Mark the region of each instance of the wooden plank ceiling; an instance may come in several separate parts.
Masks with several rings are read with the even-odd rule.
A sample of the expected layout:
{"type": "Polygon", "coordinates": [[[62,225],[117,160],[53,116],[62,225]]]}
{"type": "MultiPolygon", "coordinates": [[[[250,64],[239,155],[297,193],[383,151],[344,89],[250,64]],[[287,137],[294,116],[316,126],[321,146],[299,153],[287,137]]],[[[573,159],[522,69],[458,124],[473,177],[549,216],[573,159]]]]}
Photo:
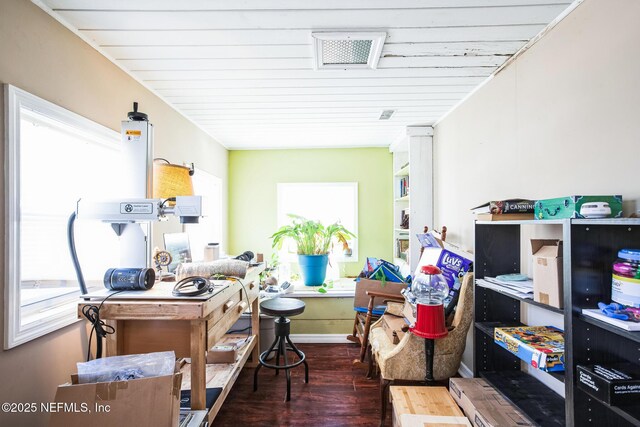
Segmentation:
{"type": "Polygon", "coordinates": [[[148,0],[40,0],[46,9],[93,42],[101,52],[127,70],[230,149],[388,146],[403,133],[406,125],[433,124],[570,5],[570,0],[148,0]],[[319,30],[386,31],[386,38],[377,70],[314,71],[311,32],[319,30]],[[379,121],[382,110],[396,110],[390,121],[379,121]]]}

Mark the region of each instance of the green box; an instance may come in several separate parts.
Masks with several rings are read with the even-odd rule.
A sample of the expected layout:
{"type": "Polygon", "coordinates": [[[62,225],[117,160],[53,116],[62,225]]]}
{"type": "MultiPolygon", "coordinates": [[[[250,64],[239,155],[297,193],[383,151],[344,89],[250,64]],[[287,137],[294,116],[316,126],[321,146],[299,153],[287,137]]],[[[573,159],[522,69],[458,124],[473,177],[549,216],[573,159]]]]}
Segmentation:
{"type": "Polygon", "coordinates": [[[536,201],[534,209],[535,218],[539,220],[552,219],[581,218],[593,219],[600,218],[618,218],[622,217],[622,195],[592,196],[581,196],[577,195],[536,201]]]}

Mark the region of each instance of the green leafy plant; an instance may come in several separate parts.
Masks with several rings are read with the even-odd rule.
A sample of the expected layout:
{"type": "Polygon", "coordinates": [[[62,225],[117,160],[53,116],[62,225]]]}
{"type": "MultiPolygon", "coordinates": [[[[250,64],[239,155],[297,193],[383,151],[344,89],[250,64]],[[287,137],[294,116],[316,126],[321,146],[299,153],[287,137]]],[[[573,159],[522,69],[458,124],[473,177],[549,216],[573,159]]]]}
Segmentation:
{"type": "Polygon", "coordinates": [[[319,255],[328,254],[332,241],[336,240],[346,246],[348,237],[356,237],[353,233],[348,230],[338,222],[332,224],[326,227],[318,221],[310,220],[298,215],[289,214],[288,216],[293,220],[291,224],[283,226],[274,233],[271,237],[273,240],[273,247],[281,249],[285,240],[292,239],[297,245],[297,253],[301,255],[319,255]]]}

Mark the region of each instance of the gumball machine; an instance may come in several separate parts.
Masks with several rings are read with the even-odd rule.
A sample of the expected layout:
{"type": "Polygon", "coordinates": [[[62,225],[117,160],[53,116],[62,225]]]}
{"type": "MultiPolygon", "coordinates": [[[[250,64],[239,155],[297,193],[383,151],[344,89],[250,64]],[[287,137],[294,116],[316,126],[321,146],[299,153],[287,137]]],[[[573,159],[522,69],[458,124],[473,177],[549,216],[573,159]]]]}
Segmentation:
{"type": "Polygon", "coordinates": [[[414,306],[415,322],[410,328],[410,332],[425,339],[426,369],[426,383],[433,382],[433,364],[435,345],[434,340],[447,336],[448,332],[445,322],[444,301],[449,292],[449,288],[440,268],[432,265],[423,266],[411,285],[411,291],[404,296],[414,306]]]}

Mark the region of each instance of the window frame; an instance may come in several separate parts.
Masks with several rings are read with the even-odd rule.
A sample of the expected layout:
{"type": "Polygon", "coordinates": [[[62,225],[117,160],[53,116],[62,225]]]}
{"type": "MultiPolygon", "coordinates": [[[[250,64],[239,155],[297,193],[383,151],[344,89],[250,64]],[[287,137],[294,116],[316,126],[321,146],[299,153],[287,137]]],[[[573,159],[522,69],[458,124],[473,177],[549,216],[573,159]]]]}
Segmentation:
{"type": "Polygon", "coordinates": [[[120,133],[115,131],[9,84],[4,84],[5,129],[4,154],[5,180],[4,184],[5,196],[5,218],[4,273],[5,284],[4,313],[4,349],[7,350],[79,321],[76,313],[77,299],[75,295],[66,302],[47,308],[54,314],[50,317],[26,326],[22,325],[21,319],[20,228],[20,144],[21,108],[27,109],[51,119],[106,140],[120,140],[120,133]]]}
{"type": "MultiPolygon", "coordinates": [[[[218,197],[213,197],[209,194],[205,194],[198,192],[194,183],[194,191],[196,195],[204,196],[204,203],[210,203],[210,207],[205,208],[207,213],[210,217],[218,216],[220,222],[211,224],[218,229],[214,231],[219,234],[218,239],[220,254],[225,253],[225,248],[223,218],[223,180],[218,176],[201,168],[195,167],[192,182],[195,177],[205,175],[207,180],[211,179],[217,187],[218,197]],[[211,206],[216,206],[213,208],[211,206]]],[[[200,239],[192,239],[192,234],[196,234],[197,225],[207,220],[207,217],[202,217],[198,224],[187,224],[183,225],[183,231],[189,235],[190,249],[194,261],[204,261],[204,244],[199,247],[194,247],[194,242],[199,242],[200,239]]]]}
{"type": "MultiPolygon", "coordinates": [[[[347,187],[353,189],[354,195],[354,230],[348,230],[353,232],[357,236],[353,239],[352,254],[349,258],[343,255],[335,255],[335,260],[340,263],[359,263],[359,226],[358,222],[359,216],[359,183],[356,181],[323,181],[321,182],[283,182],[277,183],[276,196],[276,220],[278,228],[284,225],[280,223],[280,214],[283,210],[281,196],[281,191],[286,187],[301,186],[305,185],[323,187],[329,186],[342,187],[347,187]]],[[[281,260],[288,262],[293,262],[297,261],[297,255],[288,253],[284,247],[280,252],[281,260]]],[[[282,212],[286,215],[288,213],[282,212]]]]}

